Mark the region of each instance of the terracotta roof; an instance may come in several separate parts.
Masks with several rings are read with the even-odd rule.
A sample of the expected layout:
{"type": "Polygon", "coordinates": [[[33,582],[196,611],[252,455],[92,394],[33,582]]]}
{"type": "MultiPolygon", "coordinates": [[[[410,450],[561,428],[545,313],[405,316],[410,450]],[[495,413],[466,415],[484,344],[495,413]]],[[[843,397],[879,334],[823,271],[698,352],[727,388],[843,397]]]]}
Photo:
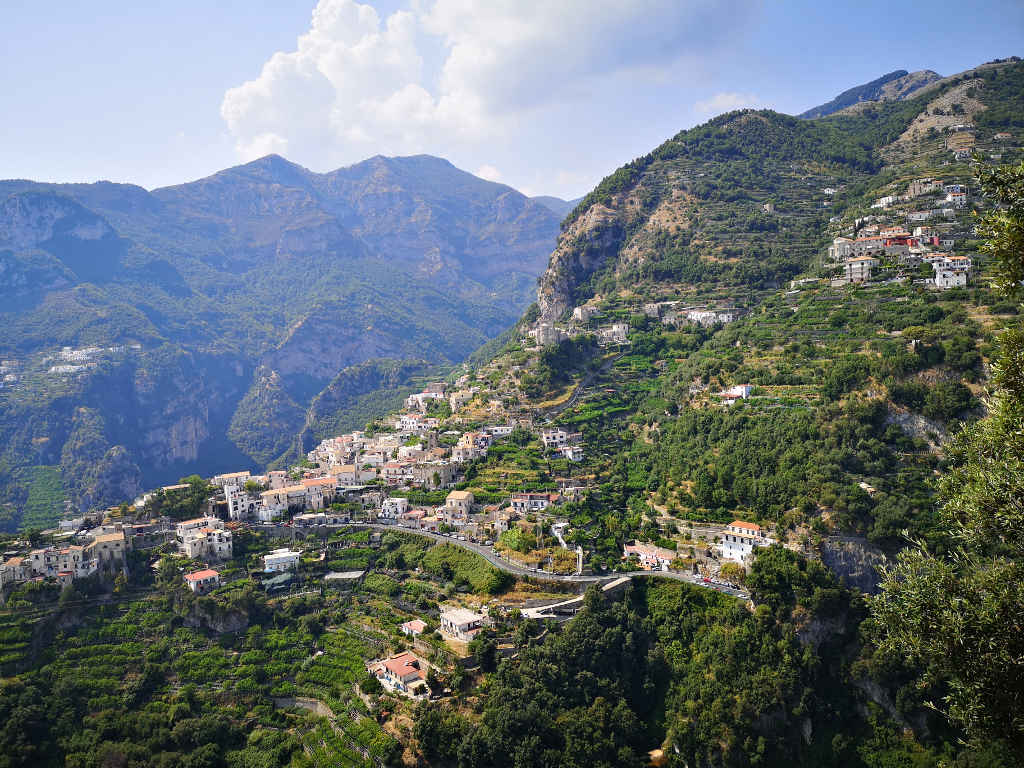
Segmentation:
{"type": "Polygon", "coordinates": [[[405,652],[384,661],[384,667],[393,674],[402,679],[412,674],[421,679],[425,679],[426,675],[423,669],[421,669],[419,660],[416,656],[409,652],[405,652]]]}
{"type": "Polygon", "coordinates": [[[184,577],[186,581],[193,582],[208,579],[212,577],[219,577],[219,573],[212,569],[205,569],[190,574],[186,574],[184,577]]]}
{"type": "Polygon", "coordinates": [[[752,523],[738,520],[734,520],[729,527],[739,528],[757,532],[761,532],[761,528],[759,525],[752,523]]]}
{"type": "Polygon", "coordinates": [[[426,628],[426,623],[419,619],[415,619],[401,624],[402,628],[417,633],[422,633],[426,628]]]}

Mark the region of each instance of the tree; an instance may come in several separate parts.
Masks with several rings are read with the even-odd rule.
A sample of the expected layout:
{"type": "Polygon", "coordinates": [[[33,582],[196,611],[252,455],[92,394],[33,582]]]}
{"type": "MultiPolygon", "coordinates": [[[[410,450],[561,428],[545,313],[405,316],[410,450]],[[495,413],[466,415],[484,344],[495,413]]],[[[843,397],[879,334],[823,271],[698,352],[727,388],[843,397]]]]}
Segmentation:
{"type": "MultiPolygon", "coordinates": [[[[1004,331],[998,341],[999,360],[993,367],[993,387],[985,418],[961,430],[949,447],[950,470],[940,482],[939,495],[946,534],[941,555],[919,544],[902,553],[894,565],[885,570],[880,594],[872,601],[873,623],[883,649],[921,664],[925,681],[946,683],[949,692],[940,708],[976,742],[1003,742],[1024,763],[1024,714],[1019,703],[1024,694],[1024,517],[1024,330],[1020,326],[1004,331]]],[[[979,230],[987,239],[984,249],[998,260],[1001,291],[1019,298],[1024,269],[1024,163],[1014,168],[985,169],[981,174],[984,192],[1001,207],[984,218],[979,230]]]]}

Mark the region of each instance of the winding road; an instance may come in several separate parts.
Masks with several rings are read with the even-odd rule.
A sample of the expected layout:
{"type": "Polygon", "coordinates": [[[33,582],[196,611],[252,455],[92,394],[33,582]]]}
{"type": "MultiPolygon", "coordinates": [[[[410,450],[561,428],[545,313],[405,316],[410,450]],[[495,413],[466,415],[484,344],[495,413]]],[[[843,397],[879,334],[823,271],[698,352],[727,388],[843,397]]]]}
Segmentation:
{"type": "Polygon", "coordinates": [[[749,599],[749,593],[720,583],[706,582],[702,577],[675,571],[640,571],[602,575],[557,574],[533,569],[522,566],[503,558],[489,547],[437,533],[396,525],[373,523],[353,523],[348,527],[371,529],[381,531],[394,531],[416,535],[463,548],[480,556],[499,569],[518,576],[550,581],[587,584],[594,583],[602,583],[624,577],[633,578],[665,578],[685,582],[695,586],[714,590],[744,600],[749,599]]]}

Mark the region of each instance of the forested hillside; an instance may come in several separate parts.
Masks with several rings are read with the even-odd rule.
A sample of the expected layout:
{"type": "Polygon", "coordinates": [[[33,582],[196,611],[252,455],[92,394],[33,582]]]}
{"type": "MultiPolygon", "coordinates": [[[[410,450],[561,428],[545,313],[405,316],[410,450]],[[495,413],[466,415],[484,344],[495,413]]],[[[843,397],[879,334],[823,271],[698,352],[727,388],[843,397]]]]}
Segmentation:
{"type": "Polygon", "coordinates": [[[108,503],[196,470],[266,465],[302,444],[301,433],[337,423],[347,405],[328,411],[329,396],[309,412],[313,399],[347,368],[386,358],[396,375],[351,378],[345,386],[347,398],[376,397],[377,388],[403,386],[416,366],[455,363],[512,324],[529,301],[557,231],[557,214],[507,187],[475,178],[434,157],[376,158],[326,174],[315,174],[274,155],[195,182],[151,191],[124,184],[59,185],[20,181],[0,182],[0,297],[0,432],[4,445],[0,459],[0,528],[19,526],[36,465],[62,470],[66,497],[56,493],[46,514],[34,513],[36,522],[53,522],[67,502],[77,509],[108,503]],[[70,439],[81,411],[92,413],[88,456],[70,439]],[[77,470],[82,463],[92,463],[88,475],[77,470]]]}

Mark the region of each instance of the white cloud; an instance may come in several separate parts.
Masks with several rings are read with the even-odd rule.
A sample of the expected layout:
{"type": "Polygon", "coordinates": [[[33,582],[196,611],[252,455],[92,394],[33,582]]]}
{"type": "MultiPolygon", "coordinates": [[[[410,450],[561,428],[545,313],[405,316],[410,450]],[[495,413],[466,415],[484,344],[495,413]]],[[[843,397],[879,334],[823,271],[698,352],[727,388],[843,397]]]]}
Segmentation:
{"type": "Polygon", "coordinates": [[[499,182],[502,178],[500,171],[492,165],[484,164],[477,169],[474,173],[477,176],[488,181],[499,182]]]}
{"type": "MultiPolygon", "coordinates": [[[[411,0],[409,7],[382,17],[374,7],[351,0],[318,0],[308,31],[299,37],[294,51],[273,53],[256,78],[226,91],[220,111],[242,160],[275,151],[319,170],[357,161],[373,154],[433,153],[447,157],[457,164],[493,171],[499,163],[511,182],[528,183],[541,168],[566,167],[563,159],[602,131],[628,131],[635,116],[621,106],[637,88],[661,88],[698,79],[708,57],[730,41],[752,0],[411,0]]],[[[568,171],[596,180],[586,157],[568,171]]]]}
{"type": "Polygon", "coordinates": [[[719,92],[707,99],[696,102],[693,110],[698,114],[709,116],[716,116],[722,113],[734,110],[761,105],[762,101],[756,95],[733,92],[719,92]]]}

